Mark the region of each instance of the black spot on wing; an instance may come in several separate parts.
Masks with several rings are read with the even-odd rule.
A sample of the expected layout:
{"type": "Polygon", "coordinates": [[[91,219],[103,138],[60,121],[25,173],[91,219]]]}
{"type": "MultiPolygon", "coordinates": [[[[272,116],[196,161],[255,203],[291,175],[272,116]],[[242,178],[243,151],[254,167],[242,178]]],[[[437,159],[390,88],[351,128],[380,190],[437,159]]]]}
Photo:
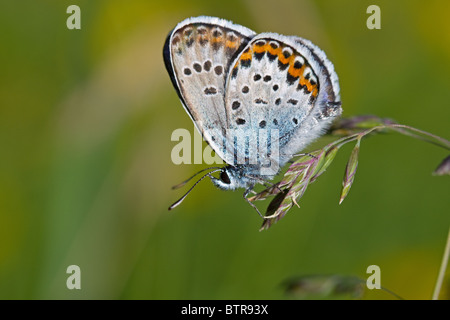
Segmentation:
{"type": "Polygon", "coordinates": [[[253,79],[255,82],[260,80],[262,78],[260,74],[255,74],[253,78],[253,79]]]}
{"type": "Polygon", "coordinates": [[[267,105],[268,103],[268,102],[260,98],[256,98],[254,102],[257,104],[262,104],[267,105]]]}
{"type": "Polygon", "coordinates": [[[207,72],[209,72],[211,68],[212,64],[213,63],[209,60],[208,60],[204,62],[203,69],[207,72]]]}
{"type": "Polygon", "coordinates": [[[296,77],[292,76],[288,71],[286,80],[289,85],[293,85],[297,80],[298,82],[299,77],[296,77]]]}
{"type": "Polygon", "coordinates": [[[295,62],[293,66],[295,69],[299,69],[304,65],[299,61],[298,60],[296,61],[295,62]]]}
{"type": "Polygon", "coordinates": [[[245,60],[240,60],[240,65],[245,68],[249,68],[251,65],[251,59],[243,59],[245,60]]]}
{"type": "Polygon", "coordinates": [[[236,68],[233,68],[231,78],[234,79],[237,77],[238,71],[238,67],[234,67],[236,68]]]}
{"type": "Polygon", "coordinates": [[[194,70],[198,73],[200,73],[202,70],[202,66],[198,63],[194,63],[193,66],[194,70]]]}
{"type": "Polygon", "coordinates": [[[217,76],[220,76],[223,72],[223,67],[221,65],[217,65],[219,66],[214,67],[214,71],[217,76]]]}
{"type": "Polygon", "coordinates": [[[191,69],[186,67],[185,69],[184,67],[184,73],[187,77],[188,76],[192,74],[191,69]]]}
{"type": "Polygon", "coordinates": [[[274,55],[269,52],[267,52],[267,56],[270,62],[272,62],[279,56],[275,55],[274,55]]]}
{"type": "Polygon", "coordinates": [[[206,95],[213,95],[217,94],[217,89],[214,87],[208,87],[204,89],[205,96],[206,95]]]}
{"type": "Polygon", "coordinates": [[[278,68],[282,71],[286,70],[288,68],[289,64],[290,63],[283,64],[279,59],[278,62],[278,68]]]}
{"type": "Polygon", "coordinates": [[[188,48],[192,46],[194,42],[194,38],[189,38],[186,42],[186,44],[188,48]]]}
{"type": "Polygon", "coordinates": [[[266,52],[265,51],[258,53],[259,52],[255,52],[253,55],[256,60],[260,61],[264,56],[266,52]]]}

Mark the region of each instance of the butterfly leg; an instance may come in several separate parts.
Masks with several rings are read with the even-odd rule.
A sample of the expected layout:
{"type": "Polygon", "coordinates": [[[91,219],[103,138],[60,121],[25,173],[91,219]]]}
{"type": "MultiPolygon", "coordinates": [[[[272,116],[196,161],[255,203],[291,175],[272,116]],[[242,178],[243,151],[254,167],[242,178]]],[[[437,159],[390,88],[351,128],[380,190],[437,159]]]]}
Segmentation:
{"type": "MultiPolygon", "coordinates": [[[[274,188],[278,189],[279,192],[283,192],[282,191],[279,187],[279,183],[274,184],[269,181],[262,179],[256,176],[250,176],[254,179],[257,180],[268,189],[271,188],[276,189],[274,188]]],[[[255,191],[251,190],[251,192],[254,194],[258,194],[255,191]]]]}
{"type": "Polygon", "coordinates": [[[250,192],[253,192],[253,186],[252,186],[248,188],[244,191],[243,197],[257,212],[260,216],[260,217],[264,219],[264,217],[260,212],[256,206],[256,205],[253,204],[247,197],[250,192]]]}

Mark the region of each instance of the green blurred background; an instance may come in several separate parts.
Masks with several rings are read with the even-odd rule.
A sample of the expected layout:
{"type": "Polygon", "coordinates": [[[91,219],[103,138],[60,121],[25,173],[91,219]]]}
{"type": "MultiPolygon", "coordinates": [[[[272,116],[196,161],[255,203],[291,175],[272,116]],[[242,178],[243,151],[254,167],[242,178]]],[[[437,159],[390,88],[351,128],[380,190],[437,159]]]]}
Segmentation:
{"type": "MultiPolygon", "coordinates": [[[[450,222],[449,177],[432,177],[431,172],[447,154],[445,150],[398,134],[377,135],[362,142],[359,167],[351,193],[340,207],[338,201],[345,165],[352,146],[344,147],[326,173],[309,188],[301,201],[301,209],[294,208],[268,231],[257,232],[262,220],[243,199],[240,192],[222,192],[205,180],[175,211],[168,212],[167,207],[188,189],[172,191],[171,187],[207,165],[174,165],[171,161],[171,132],[178,128],[194,129],[180,103],[164,67],[161,51],[166,35],[177,23],[190,16],[207,15],[223,17],[259,32],[269,31],[306,37],[323,49],[334,64],[340,79],[344,116],[375,113],[450,139],[450,98],[450,2],[446,1],[216,1],[153,1],[147,0],[115,1],[10,1],[0,0],[0,111],[0,299],[287,299],[280,284],[289,277],[312,274],[344,274],[367,279],[366,268],[373,263],[381,267],[381,285],[408,299],[431,299],[450,222]],[[81,30],[68,30],[66,7],[75,3],[81,7],[81,30]],[[68,290],[66,268],[73,263],[81,267],[81,290],[68,290]],[[381,30],[368,30],[366,9],[372,3],[381,7],[381,30]]],[[[384,291],[370,291],[364,297],[370,299],[391,299],[384,291]]],[[[321,146],[329,140],[323,138],[311,148],[321,146]]]]}

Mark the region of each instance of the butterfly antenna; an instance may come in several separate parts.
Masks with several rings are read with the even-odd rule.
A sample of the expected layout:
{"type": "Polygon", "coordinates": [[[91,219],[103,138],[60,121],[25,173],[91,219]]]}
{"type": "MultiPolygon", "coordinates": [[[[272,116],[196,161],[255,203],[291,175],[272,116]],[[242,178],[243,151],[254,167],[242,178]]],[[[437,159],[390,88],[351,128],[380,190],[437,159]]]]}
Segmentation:
{"type": "MultiPolygon", "coordinates": [[[[200,178],[183,196],[169,207],[168,210],[171,210],[178,206],[178,205],[182,203],[189,193],[193,190],[195,186],[205,178],[207,177],[214,178],[210,175],[213,173],[221,170],[223,168],[219,168],[216,170],[212,170],[214,171],[209,172],[200,178]]],[[[191,176],[191,178],[189,180],[193,178],[191,176]]],[[[207,170],[205,169],[206,170],[201,170],[203,171],[207,170]]],[[[196,176],[198,174],[197,172],[196,176]]],[[[207,168],[210,169],[212,168],[207,168]]]]}
{"type": "Polygon", "coordinates": [[[210,167],[199,171],[189,178],[182,182],[174,186],[172,186],[172,190],[174,190],[182,187],[192,179],[199,174],[205,171],[213,169],[222,169],[219,167],[210,167]]]}

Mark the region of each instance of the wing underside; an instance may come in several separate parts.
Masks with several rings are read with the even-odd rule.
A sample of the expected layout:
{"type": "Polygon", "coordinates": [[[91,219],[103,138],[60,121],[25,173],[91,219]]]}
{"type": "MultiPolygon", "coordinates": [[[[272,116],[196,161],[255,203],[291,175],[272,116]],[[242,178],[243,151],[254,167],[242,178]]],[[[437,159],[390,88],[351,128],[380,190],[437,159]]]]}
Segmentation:
{"type": "Polygon", "coordinates": [[[164,57],[167,68],[184,107],[194,122],[197,128],[214,151],[226,161],[226,157],[217,141],[223,140],[224,130],[227,126],[224,100],[225,92],[225,82],[231,62],[254,35],[254,31],[221,19],[207,17],[189,18],[181,23],[168,35],[164,49],[164,57]]]}

